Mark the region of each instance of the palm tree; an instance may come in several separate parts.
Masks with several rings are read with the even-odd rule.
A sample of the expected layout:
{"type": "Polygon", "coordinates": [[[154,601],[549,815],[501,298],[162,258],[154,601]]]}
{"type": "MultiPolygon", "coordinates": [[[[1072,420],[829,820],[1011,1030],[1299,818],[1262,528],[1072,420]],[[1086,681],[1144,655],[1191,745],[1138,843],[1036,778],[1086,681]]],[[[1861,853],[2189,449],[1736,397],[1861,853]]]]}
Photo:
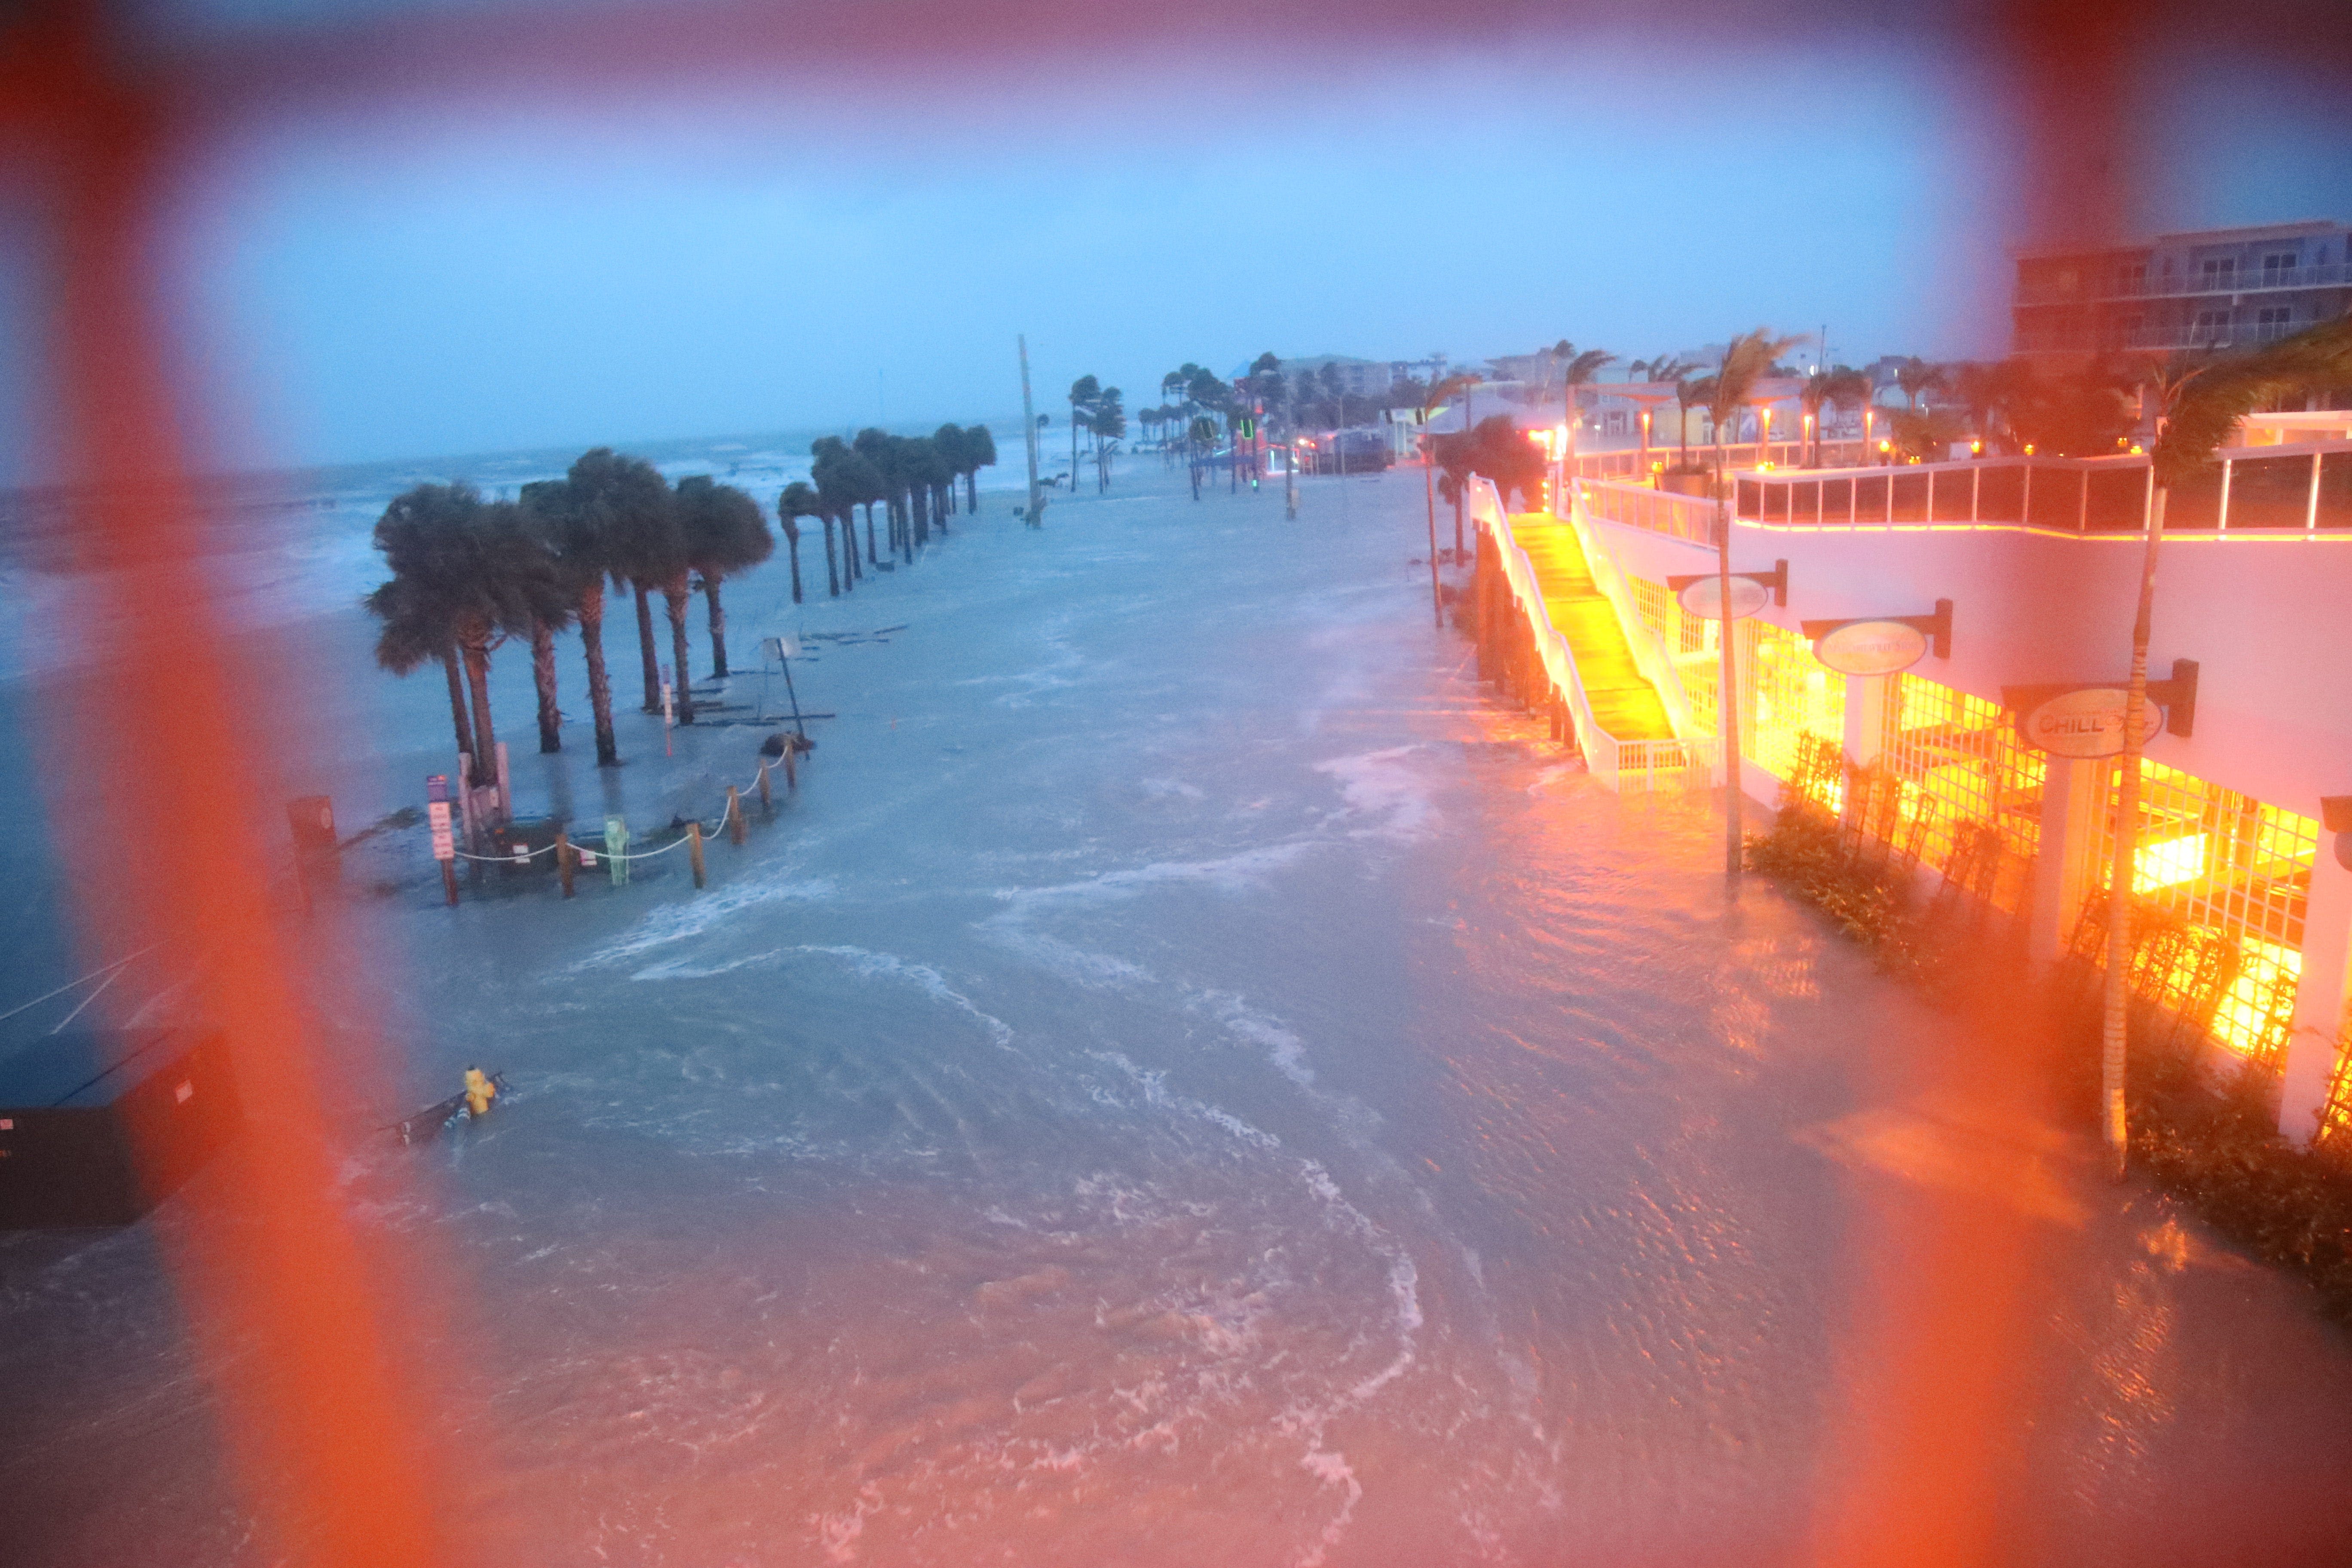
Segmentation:
{"type": "Polygon", "coordinates": [[[1943,388],[1947,383],[1947,372],[1943,367],[1927,363],[1916,356],[1911,356],[1899,363],[1895,372],[1895,383],[1906,396],[1907,408],[1916,414],[1922,395],[1943,388]]]}
{"type": "MultiPolygon", "coordinates": [[[[807,482],[794,480],[781,492],[778,504],[780,521],[787,542],[791,569],[793,603],[803,603],[803,589],[797,550],[800,535],[798,518],[823,515],[823,503],[817,491],[807,482]]],[[[828,524],[828,555],[830,560],[830,529],[828,524]]]]}
{"type": "Polygon", "coordinates": [[[725,619],[720,590],[724,579],[764,562],[772,554],[773,541],[757,502],[741,489],[699,476],[681,480],[676,492],[688,558],[699,577],[707,603],[714,679],[730,675],[724,637],[725,619]]]}
{"type": "Polygon", "coordinates": [[[545,604],[535,605],[530,637],[541,752],[554,753],[562,751],[560,707],[554,643],[555,634],[571,629],[579,605],[578,578],[583,563],[563,556],[570,487],[564,479],[534,482],[521,487],[516,515],[545,561],[545,604]]]}
{"type": "MultiPolygon", "coordinates": [[[[540,491],[541,503],[550,523],[554,551],[572,578],[575,595],[573,614],[583,639],[600,767],[619,764],[609,679],[602,638],[607,578],[617,588],[625,576],[615,559],[616,542],[635,525],[630,520],[665,510],[668,489],[657,470],[642,459],[620,457],[607,447],[585,452],[570,468],[561,492],[540,491]]],[[[538,486],[525,491],[527,503],[538,486]]]]}
{"type": "Polygon", "coordinates": [[[860,431],[853,442],[853,451],[867,464],[857,500],[865,508],[867,542],[867,563],[878,564],[872,509],[877,502],[884,504],[892,554],[897,554],[898,532],[898,497],[901,488],[896,470],[898,460],[895,438],[879,429],[871,427],[860,431]]]}
{"type": "Polygon", "coordinates": [[[966,485],[966,497],[970,510],[976,516],[978,511],[976,483],[976,475],[979,468],[994,466],[998,459],[992,435],[986,426],[976,424],[965,429],[965,442],[962,448],[963,465],[961,470],[966,485]]]}
{"type": "Polygon", "coordinates": [[[476,754],[467,707],[467,694],[459,670],[454,638],[454,616],[421,576],[394,576],[363,598],[363,607],[383,622],[374,655],[381,668],[403,677],[431,658],[445,668],[457,753],[469,756],[476,754]]]}
{"type": "MultiPolygon", "coordinates": [[[[835,537],[837,526],[849,567],[856,559],[855,517],[858,503],[870,496],[877,481],[870,463],[837,437],[825,437],[812,444],[812,474],[825,532],[830,595],[838,597],[847,580],[835,569],[835,537]]],[[[868,510],[869,538],[872,525],[868,510]]]]}
{"type": "Polygon", "coordinates": [[[1763,327],[1735,338],[1727,348],[1706,395],[1715,429],[1717,455],[1714,479],[1717,506],[1716,526],[1720,591],[1720,671],[1717,696],[1718,730],[1724,750],[1726,813],[1726,877],[1737,879],[1742,868],[1744,851],[1741,828],[1742,773],[1736,657],[1738,639],[1730,608],[1730,557],[1731,515],[1722,463],[1723,436],[1729,420],[1748,400],[1757,382],[1768,373],[1780,354],[1801,340],[1795,337],[1775,338],[1763,327]]]}
{"type": "MultiPolygon", "coordinates": [[[[941,425],[929,439],[944,468],[943,493],[934,510],[942,518],[954,510],[959,500],[958,483],[963,473],[969,437],[961,426],[950,423],[941,425]]],[[[946,531],[943,520],[940,523],[942,532],[946,531]]]]}
{"type": "Polygon", "coordinates": [[[1595,349],[1576,353],[1566,362],[1562,374],[1564,395],[1566,401],[1564,418],[1572,423],[1575,419],[1577,388],[1592,384],[1603,367],[1616,361],[1616,356],[1605,351],[1595,349]]]}
{"type": "Polygon", "coordinates": [[[649,595],[660,587],[670,566],[681,553],[668,486],[658,471],[641,459],[616,457],[613,463],[632,465],[625,504],[611,507],[606,537],[611,573],[616,583],[625,581],[635,599],[647,713],[660,711],[659,658],[655,639],[649,595]]]}
{"type": "Polygon", "coordinates": [[[2117,796],[2114,852],[2108,889],[2106,969],[2103,1002],[2103,1121],[2113,1173],[2122,1179],[2128,1148],[2125,1084],[2129,985],[2131,897],[2136,882],[2144,715],[2156,574],[2170,489],[2193,479],[2210,467],[2220,446],[2245,415],[2269,404],[2352,383],[2352,315],[2331,320],[2242,353],[2177,358],[2148,374],[2145,385],[2157,403],[2158,429],[2151,456],[2153,483],[2134,625],[2117,796]]]}
{"type": "Polygon", "coordinates": [[[1068,395],[1071,410],[1071,474],[1074,491],[1076,480],[1079,433],[1085,427],[1102,390],[1098,378],[1090,373],[1072,383],[1068,395]]]}
{"type": "Polygon", "coordinates": [[[485,504],[471,485],[420,485],[393,500],[374,528],[374,542],[394,576],[369,597],[368,607],[386,622],[378,645],[378,659],[400,674],[416,667],[436,645],[454,647],[464,668],[472,703],[473,784],[478,788],[496,782],[496,741],[488,682],[490,657],[508,635],[528,635],[541,591],[553,574],[510,503],[485,504]]]}
{"type": "Polygon", "coordinates": [[[1811,417],[1813,428],[1812,466],[1820,466],[1824,433],[1823,409],[1858,408],[1870,395],[1871,384],[1867,375],[1843,365],[1807,377],[1800,395],[1802,409],[1811,417]]]}
{"type": "Polygon", "coordinates": [[[1678,411],[1678,470],[1687,471],[1690,468],[1687,423],[1689,413],[1694,406],[1705,405],[1712,400],[1717,379],[1712,375],[1693,378],[1685,374],[1675,381],[1675,390],[1678,411]]]}

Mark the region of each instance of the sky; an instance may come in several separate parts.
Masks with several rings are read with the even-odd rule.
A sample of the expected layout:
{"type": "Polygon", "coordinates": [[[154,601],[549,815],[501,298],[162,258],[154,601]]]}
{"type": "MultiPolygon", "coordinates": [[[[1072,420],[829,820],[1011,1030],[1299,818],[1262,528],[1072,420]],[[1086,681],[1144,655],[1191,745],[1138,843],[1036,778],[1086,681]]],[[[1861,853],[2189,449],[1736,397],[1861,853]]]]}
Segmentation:
{"type": "MultiPolygon", "coordinates": [[[[878,423],[912,429],[1017,412],[1016,333],[1027,334],[1041,408],[1085,373],[1126,388],[1130,410],[1157,401],[1160,376],[1183,360],[1225,370],[1265,351],[1471,362],[1568,339],[1636,359],[1767,325],[1784,334],[1826,330],[1832,359],[1990,357],[2002,352],[2017,146],[1998,88],[1981,61],[1859,33],[1852,42],[1659,48],[1654,36],[1517,37],[1436,51],[1350,50],[1272,37],[1179,58],[1043,57],[879,83],[733,75],[683,89],[386,95],[353,110],[305,105],[255,116],[220,133],[184,172],[165,234],[172,318],[205,461],[258,468],[878,423]]],[[[2352,215],[2352,133],[2310,110],[2326,88],[2267,64],[2216,70],[2210,61],[2148,75],[2147,92],[2194,114],[2149,114],[2142,154],[2168,172],[2135,213],[2146,227],[2352,215]]],[[[21,218],[0,211],[0,440],[14,475],[39,467],[39,253],[21,218]]]]}

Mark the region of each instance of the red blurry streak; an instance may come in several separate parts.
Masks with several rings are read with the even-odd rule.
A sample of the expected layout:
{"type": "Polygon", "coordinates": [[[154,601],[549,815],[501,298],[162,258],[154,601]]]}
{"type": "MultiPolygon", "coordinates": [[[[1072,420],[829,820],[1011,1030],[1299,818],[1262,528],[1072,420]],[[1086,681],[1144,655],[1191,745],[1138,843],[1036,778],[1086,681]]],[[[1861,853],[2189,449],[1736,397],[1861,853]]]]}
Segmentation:
{"type": "Polygon", "coordinates": [[[393,1277],[336,1200],[336,1157],[326,1134],[307,1007],[319,994],[275,927],[267,896],[269,856],[249,829],[250,715],[266,702],[262,686],[239,673],[202,594],[157,296],[152,223],[173,161],[146,101],[120,89],[101,67],[94,12],[83,7],[51,18],[16,73],[37,80],[55,279],[56,416],[70,480],[106,488],[76,516],[75,555],[89,566],[97,624],[114,628],[113,700],[73,705],[101,719],[73,726],[70,757],[51,745],[48,764],[89,784],[104,844],[138,846],[136,856],[81,856],[82,928],[93,952],[131,952],[152,942],[205,960],[201,1011],[227,1032],[249,1119],[231,1167],[236,1185],[211,1223],[163,1232],[174,1280],[210,1370],[245,1492],[282,1558],[355,1568],[394,1568],[444,1561],[419,1415],[399,1391],[422,1385],[394,1372],[393,1303],[376,1285],[393,1277]]]}

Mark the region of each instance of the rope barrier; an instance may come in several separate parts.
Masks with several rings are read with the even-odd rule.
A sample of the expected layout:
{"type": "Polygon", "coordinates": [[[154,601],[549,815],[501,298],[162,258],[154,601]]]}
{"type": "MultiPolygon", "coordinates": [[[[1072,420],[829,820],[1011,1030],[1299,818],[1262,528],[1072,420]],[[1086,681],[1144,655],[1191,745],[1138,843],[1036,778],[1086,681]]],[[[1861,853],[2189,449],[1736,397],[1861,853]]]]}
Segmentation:
{"type": "MultiPolygon", "coordinates": [[[[688,843],[688,837],[682,832],[677,838],[656,850],[615,854],[589,843],[572,843],[574,853],[593,858],[594,862],[630,861],[651,858],[670,852],[688,843]]],[[[452,847],[455,858],[484,864],[525,864],[539,855],[552,853],[558,847],[551,843],[532,850],[517,849],[502,855],[478,855],[452,847]]],[[[706,841],[721,834],[730,820],[725,807],[717,821],[707,824],[693,818],[693,825],[701,828],[706,841]]],[[[755,790],[762,774],[772,770],[782,758],[763,758],[748,783],[740,788],[743,794],[755,790]]]]}

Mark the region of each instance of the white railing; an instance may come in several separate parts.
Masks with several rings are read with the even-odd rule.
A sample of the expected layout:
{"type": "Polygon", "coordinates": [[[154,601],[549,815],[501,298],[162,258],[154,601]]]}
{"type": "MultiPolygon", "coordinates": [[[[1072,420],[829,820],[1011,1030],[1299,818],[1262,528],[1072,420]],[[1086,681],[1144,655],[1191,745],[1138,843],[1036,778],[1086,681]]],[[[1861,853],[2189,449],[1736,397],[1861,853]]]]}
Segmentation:
{"type": "Polygon", "coordinates": [[[1646,485],[1580,479],[1570,480],[1570,504],[1591,517],[1700,544],[1713,544],[1716,502],[1706,498],[1655,489],[1646,485]]]}
{"type": "Polygon", "coordinates": [[[1466,512],[1493,543],[1505,583],[1531,629],[1538,654],[1555,687],[1565,694],[1576,736],[1590,773],[1611,789],[1655,788],[1662,783],[1683,787],[1712,778],[1716,748],[1712,739],[1619,740],[1601,728],[1593,713],[1567,641],[1550,619],[1533,564],[1516,537],[1499,495],[1484,476],[1473,476],[1466,498],[1466,512]]]}
{"type": "MultiPolygon", "coordinates": [[[[1737,472],[1734,506],[1740,521],[1777,528],[1894,529],[1983,527],[2091,535],[2135,534],[2145,528],[2153,483],[2147,456],[2085,458],[2011,457],[1857,468],[1737,472]]],[[[2175,486],[2168,510],[2167,535],[2194,539],[2305,537],[2351,539],[2352,439],[2324,440],[2223,448],[2217,464],[2198,485],[2175,486]]],[[[1635,525],[1672,533],[1674,524],[1663,527],[1629,518],[1635,525]]],[[[1607,515],[1605,498],[1595,514],[1607,515]]]]}
{"type": "Polygon", "coordinates": [[[2344,262],[2306,267],[2277,268],[2242,266],[2226,270],[2147,276],[2112,276],[2068,289],[2046,282],[2019,289],[2016,303],[2026,306],[2100,301],[2121,299],[2181,298],[2217,294],[2239,294],[2336,286],[2352,282],[2352,272],[2344,262]]]}
{"type": "MultiPolygon", "coordinates": [[[[1825,464],[1858,463],[1864,455],[1864,442],[1858,437],[1827,436],[1821,441],[1818,454],[1811,443],[1796,440],[1776,440],[1760,447],[1754,441],[1731,443],[1719,447],[1712,443],[1693,444],[1689,449],[1693,463],[1709,467],[1719,454],[1727,468],[1754,468],[1764,463],[1776,468],[1800,468],[1817,457],[1825,464]]],[[[1678,465],[1682,450],[1671,443],[1643,447],[1577,453],[1570,464],[1575,477],[1598,479],[1633,480],[1647,484],[1662,468],[1678,465]]]]}

